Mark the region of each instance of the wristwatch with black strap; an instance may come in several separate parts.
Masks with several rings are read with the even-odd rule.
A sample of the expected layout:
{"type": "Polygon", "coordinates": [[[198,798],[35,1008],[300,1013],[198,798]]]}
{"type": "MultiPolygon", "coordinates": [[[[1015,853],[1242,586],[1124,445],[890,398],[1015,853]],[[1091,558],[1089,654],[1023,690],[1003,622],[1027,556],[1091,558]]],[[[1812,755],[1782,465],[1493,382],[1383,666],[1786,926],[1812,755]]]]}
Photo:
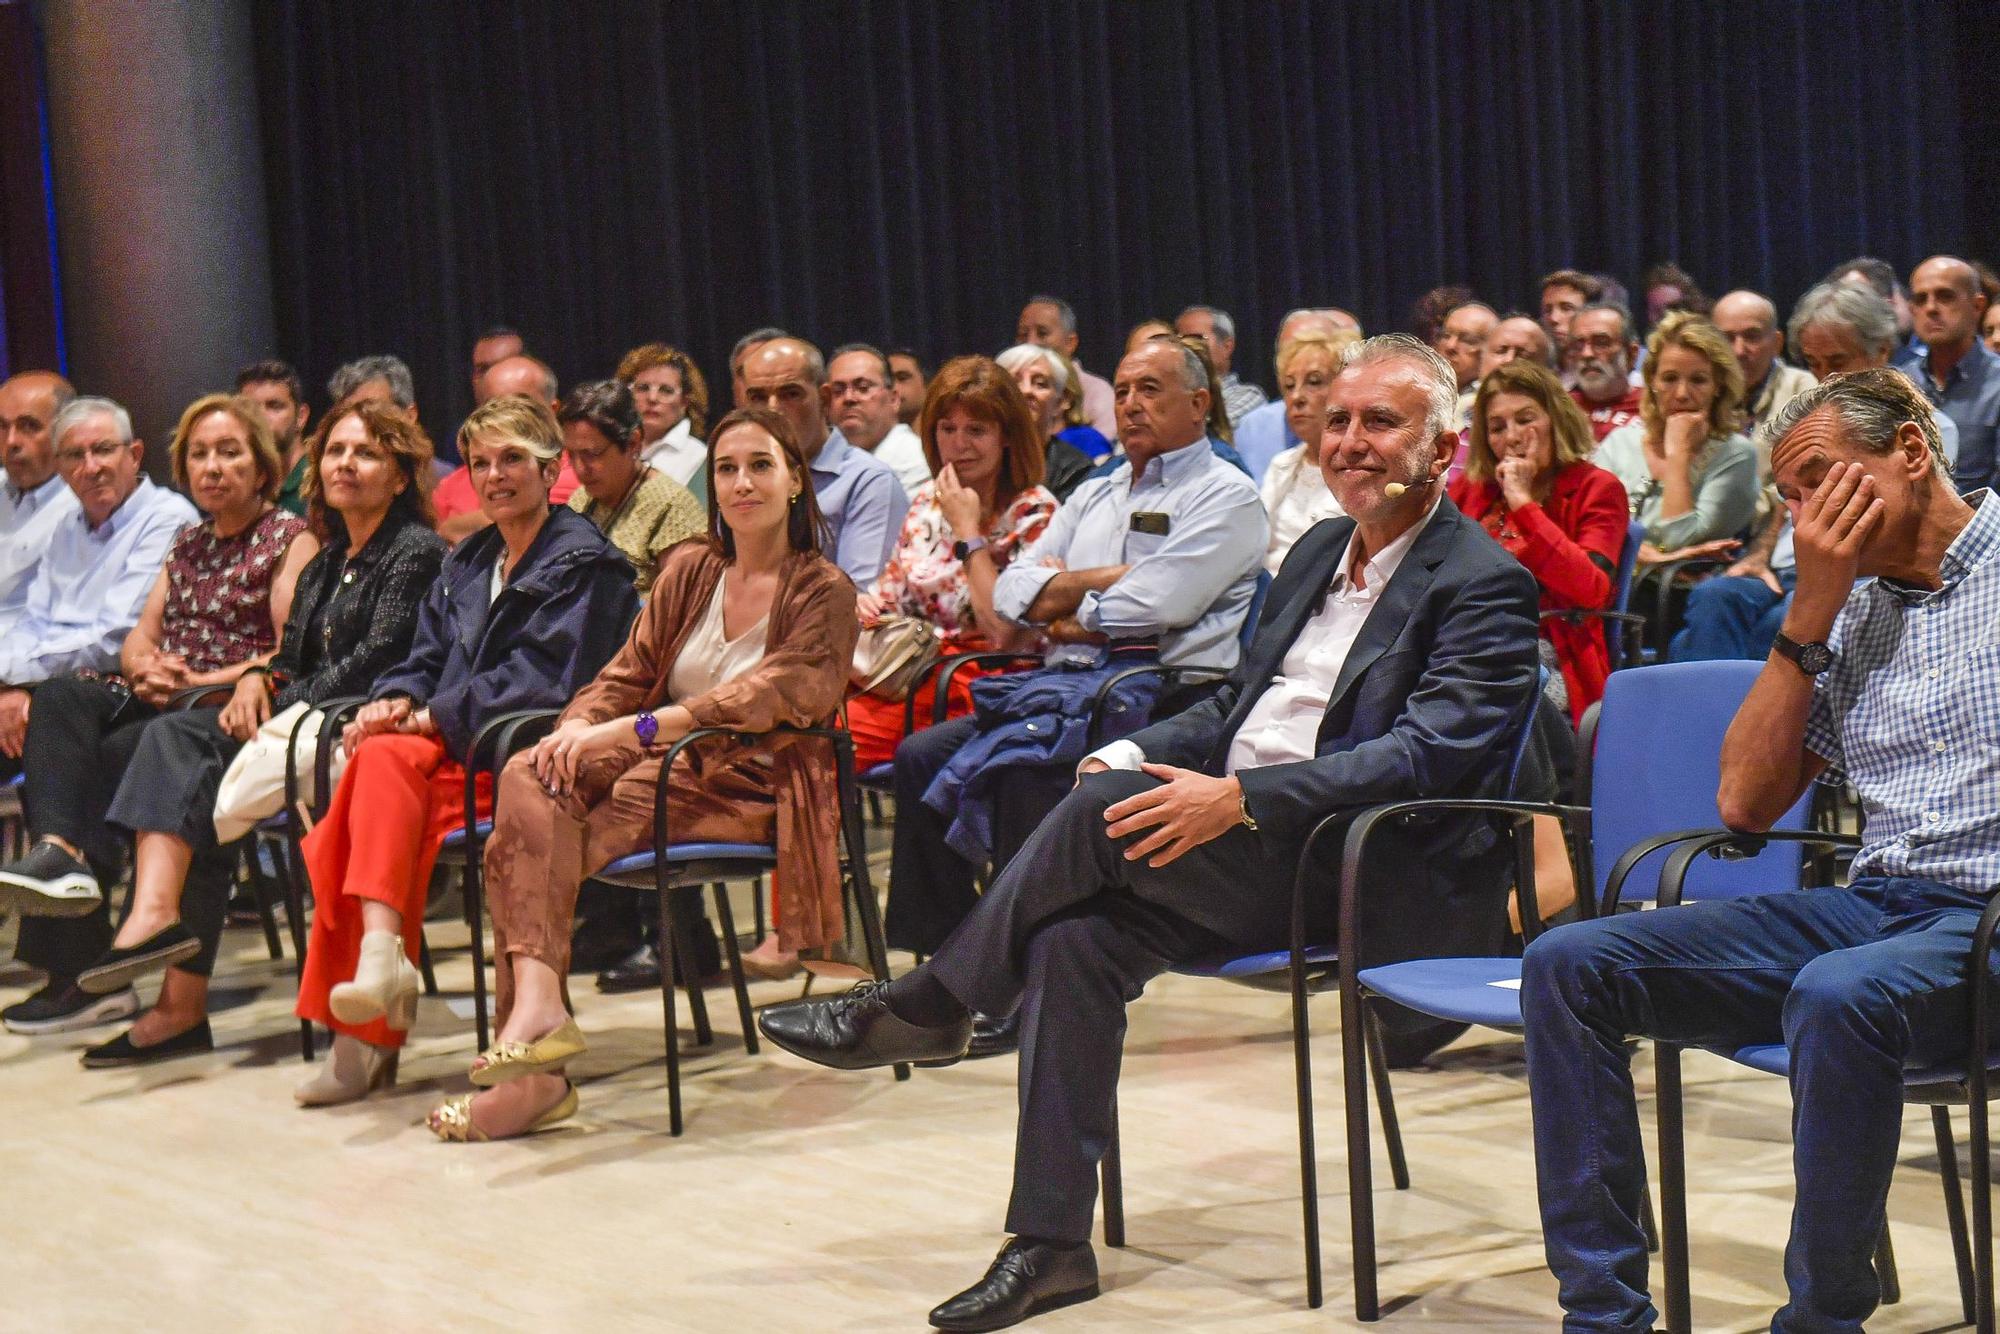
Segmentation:
{"type": "Polygon", "coordinates": [[[1773,639],[1773,650],[1790,661],[1809,677],[1815,677],[1829,669],[1835,661],[1835,655],[1825,642],[1801,643],[1790,638],[1782,632],[1778,632],[1773,639]]]}

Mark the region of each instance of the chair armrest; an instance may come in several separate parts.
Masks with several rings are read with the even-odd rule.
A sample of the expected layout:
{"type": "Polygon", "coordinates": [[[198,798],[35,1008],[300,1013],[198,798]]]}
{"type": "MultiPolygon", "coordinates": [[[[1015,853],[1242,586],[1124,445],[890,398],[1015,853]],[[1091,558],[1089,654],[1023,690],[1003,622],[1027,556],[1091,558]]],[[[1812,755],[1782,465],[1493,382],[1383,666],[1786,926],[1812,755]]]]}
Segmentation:
{"type": "Polygon", "coordinates": [[[1655,595],[1655,614],[1651,619],[1655,637],[1654,649],[1659,658],[1665,658],[1671,638],[1670,627],[1668,623],[1672,590],[1682,573],[1695,573],[1705,570],[1727,569],[1727,562],[1711,557],[1691,557],[1660,562],[1643,568],[1635,576],[1635,595],[1637,583],[1648,579],[1657,584],[1655,595]]]}
{"type": "MultiPolygon", "coordinates": [[[[1991,955],[1996,928],[2000,928],[2000,893],[1996,893],[1989,901],[1975,930],[1969,953],[1971,1015],[1967,1061],[1969,1102],[1975,1106],[1984,1105],[1988,1098],[1988,1075],[1986,1055],[1991,1044],[1991,955]]],[[[1989,1152],[1984,1133],[1984,1118],[1975,1116],[1972,1121],[1975,1137],[1974,1150],[1981,1153],[1989,1152]]]]}
{"type": "Polygon", "coordinates": [[[656,863],[663,864],[666,848],[672,843],[668,823],[668,779],[673,764],[683,750],[695,741],[710,737],[730,737],[747,746],[767,737],[787,735],[825,739],[833,746],[836,758],[838,799],[843,805],[843,819],[847,815],[846,804],[854,795],[852,737],[845,729],[825,726],[803,727],[781,725],[761,732],[755,732],[719,727],[696,728],[671,743],[663,753],[654,800],[653,845],[656,863]]]}
{"type": "Polygon", "coordinates": [[[314,807],[323,814],[331,802],[331,771],[333,751],[338,745],[345,727],[368,701],[367,697],[353,696],[328,700],[318,706],[324,718],[317,740],[314,758],[314,807]]]}
{"type": "Polygon", "coordinates": [[[233,693],[235,681],[229,683],[187,687],[175,692],[169,699],[163,712],[181,712],[200,706],[203,700],[216,694],[229,695],[233,693]]]}
{"type": "MultiPolygon", "coordinates": [[[[295,721],[287,738],[285,753],[285,801],[288,814],[295,814],[299,800],[297,764],[300,734],[315,710],[309,708],[302,711],[295,721]]],[[[331,710],[358,706],[366,701],[364,696],[331,697],[316,708],[328,714],[328,726],[331,726],[331,710]]],[[[325,802],[328,794],[323,793],[325,772],[317,770],[318,753],[315,754],[316,774],[321,781],[316,793],[320,802],[325,802]]],[[[320,736],[323,743],[327,728],[323,725],[320,736]]]]}
{"type": "Polygon", "coordinates": [[[1016,664],[1031,668],[1043,665],[1044,660],[1040,654],[1017,652],[988,651],[943,655],[931,664],[914,684],[905,702],[905,736],[915,731],[915,701],[924,681],[939,673],[933,704],[932,726],[947,720],[950,686],[960,670],[969,666],[984,666],[1002,664],[1016,664]]]}
{"type": "Polygon", "coordinates": [[[1757,856],[1768,842],[1790,842],[1826,847],[1860,847],[1861,840],[1854,835],[1803,830],[1775,830],[1753,835],[1724,829],[1701,831],[1680,841],[1682,845],[1669,855],[1662,870],[1656,900],[1660,906],[1676,906],[1681,904],[1685,878],[1695,858],[1706,852],[1723,859],[1738,860],[1757,856]]]}
{"type": "Polygon", "coordinates": [[[1646,619],[1639,614],[1607,608],[1546,609],[1539,614],[1542,621],[1557,619],[1576,624],[1586,620],[1605,621],[1607,631],[1614,626],[1621,632],[1616,646],[1608,642],[1606,647],[1611,651],[1614,667],[1640,659],[1643,653],[1646,619]]]}
{"type": "Polygon", "coordinates": [[[465,781],[463,811],[467,856],[476,856],[480,840],[477,830],[477,776],[483,772],[490,772],[497,783],[500,770],[513,755],[538,741],[550,731],[560,711],[552,709],[514,710],[495,716],[483,724],[473,738],[464,762],[465,781]]]}
{"type": "Polygon", "coordinates": [[[1086,737],[1086,754],[1102,745],[1102,731],[1106,708],[1115,689],[1125,681],[1152,674],[1161,677],[1162,691],[1173,687],[1197,684],[1218,683],[1228,679],[1228,674],[1210,669],[1173,667],[1154,662],[1120,670],[1102,683],[1091,701],[1086,737]]]}
{"type": "MultiPolygon", "coordinates": [[[[1301,852],[1294,887],[1294,930],[1302,949],[1307,870],[1315,843],[1340,823],[1348,821],[1341,862],[1338,949],[1344,971],[1359,954],[1359,904],[1366,893],[1364,872],[1371,839],[1385,822],[1412,816],[1445,813],[1486,813],[1509,818],[1516,849],[1516,896],[1520,907],[1524,941],[1534,939],[1543,930],[1533,886],[1532,834],[1525,844],[1520,839],[1520,830],[1538,815],[1555,818],[1562,827],[1568,849],[1589,846],[1591,812],[1585,807],[1504,799],[1411,799],[1364,808],[1357,812],[1334,812],[1316,825],[1301,852]]],[[[1587,888],[1579,875],[1579,903],[1588,903],[1587,888]]]]}

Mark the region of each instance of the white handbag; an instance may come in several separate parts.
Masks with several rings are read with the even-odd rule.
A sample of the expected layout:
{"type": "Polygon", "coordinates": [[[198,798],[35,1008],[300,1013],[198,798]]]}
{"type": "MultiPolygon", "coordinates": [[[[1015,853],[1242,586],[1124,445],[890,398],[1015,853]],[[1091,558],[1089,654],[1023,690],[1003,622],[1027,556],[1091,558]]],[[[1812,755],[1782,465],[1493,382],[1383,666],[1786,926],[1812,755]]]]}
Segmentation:
{"type": "MultiPolygon", "coordinates": [[[[288,707],[268,719],[232,760],[221,781],[212,815],[218,843],[230,843],[284,808],[287,746],[297,726],[297,786],[302,807],[314,802],[314,759],[324,713],[302,702],[288,707]]],[[[337,784],[346,762],[345,748],[335,747],[330,768],[330,782],[337,784]]]]}

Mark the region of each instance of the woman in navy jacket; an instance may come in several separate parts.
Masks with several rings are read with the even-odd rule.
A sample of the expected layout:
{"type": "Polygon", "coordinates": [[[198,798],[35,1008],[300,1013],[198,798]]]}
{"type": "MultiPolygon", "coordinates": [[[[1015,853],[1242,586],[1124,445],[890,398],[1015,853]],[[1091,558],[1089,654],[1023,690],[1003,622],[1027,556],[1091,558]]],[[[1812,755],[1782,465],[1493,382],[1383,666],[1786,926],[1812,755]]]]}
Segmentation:
{"type": "MultiPolygon", "coordinates": [[[[317,901],[296,1013],[335,1030],[332,1054],[319,1073],[295,1093],[308,1106],[350,1101],[393,1079],[395,1056],[415,1015],[418,933],[404,934],[404,922],[421,919],[432,866],[444,837],[463,822],[464,761],[483,722],[513,710],[560,707],[599,671],[621,643],[638,606],[626,559],[587,518],[548,502],[560,461],[561,431],[548,407],[522,396],[492,399],[468,417],[458,440],[483,511],[493,524],[457,547],[425,600],[409,657],[376,682],[372,697],[342,738],[351,758],[328,811],[302,845],[317,901]]],[[[477,790],[479,813],[491,814],[490,781],[477,790]]]]}

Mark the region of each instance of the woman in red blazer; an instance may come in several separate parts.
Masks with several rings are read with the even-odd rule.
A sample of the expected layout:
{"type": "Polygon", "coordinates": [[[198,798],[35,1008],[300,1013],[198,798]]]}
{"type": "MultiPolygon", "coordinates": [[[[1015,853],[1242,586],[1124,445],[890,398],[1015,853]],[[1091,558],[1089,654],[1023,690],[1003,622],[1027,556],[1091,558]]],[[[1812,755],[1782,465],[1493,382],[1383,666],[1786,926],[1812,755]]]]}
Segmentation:
{"type": "MultiPolygon", "coordinates": [[[[1494,369],[1480,383],[1471,413],[1470,450],[1464,474],[1449,485],[1451,498],[1535,575],[1541,590],[1541,610],[1601,609],[1613,600],[1617,563],[1628,531],[1629,513],[1626,490],[1615,475],[1588,462],[1595,446],[1588,421],[1552,372],[1540,365],[1518,359],[1494,369]]],[[[1550,692],[1576,722],[1602,694],[1610,664],[1599,620],[1542,619],[1543,662],[1552,668],[1550,692]]]]}

